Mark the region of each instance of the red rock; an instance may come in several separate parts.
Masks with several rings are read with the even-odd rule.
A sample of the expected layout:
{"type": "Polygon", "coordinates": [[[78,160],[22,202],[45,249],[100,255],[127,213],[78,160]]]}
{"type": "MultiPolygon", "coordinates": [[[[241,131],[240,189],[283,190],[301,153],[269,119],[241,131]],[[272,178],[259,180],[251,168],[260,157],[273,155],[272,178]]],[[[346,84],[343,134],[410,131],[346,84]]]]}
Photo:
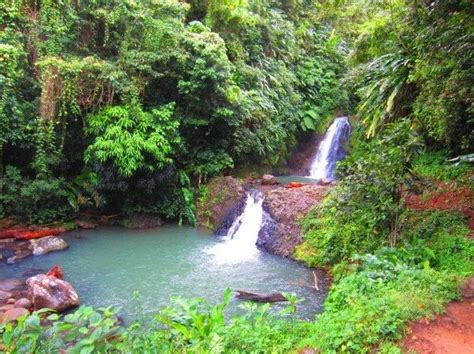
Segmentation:
{"type": "Polygon", "coordinates": [[[31,231],[29,228],[23,227],[16,227],[14,228],[4,229],[0,229],[0,239],[14,238],[15,237],[22,232],[26,232],[31,231]]]}
{"type": "Polygon", "coordinates": [[[291,182],[287,184],[286,183],[285,188],[289,189],[298,188],[305,186],[306,184],[299,182],[291,182]]]}
{"type": "Polygon", "coordinates": [[[56,228],[51,228],[32,231],[26,231],[15,234],[15,238],[17,239],[26,240],[39,238],[47,236],[52,236],[57,235],[66,231],[63,227],[60,227],[56,228]]]}
{"type": "Polygon", "coordinates": [[[25,315],[29,315],[29,311],[27,309],[23,308],[14,308],[7,311],[3,314],[2,321],[5,322],[15,321],[20,317],[25,315]]]}
{"type": "Polygon", "coordinates": [[[8,304],[0,307],[0,311],[4,312],[14,308],[14,305],[12,304],[8,304]]]}
{"type": "Polygon", "coordinates": [[[54,265],[46,274],[47,276],[51,276],[55,277],[59,279],[63,279],[64,277],[64,272],[59,265],[54,265]]]}

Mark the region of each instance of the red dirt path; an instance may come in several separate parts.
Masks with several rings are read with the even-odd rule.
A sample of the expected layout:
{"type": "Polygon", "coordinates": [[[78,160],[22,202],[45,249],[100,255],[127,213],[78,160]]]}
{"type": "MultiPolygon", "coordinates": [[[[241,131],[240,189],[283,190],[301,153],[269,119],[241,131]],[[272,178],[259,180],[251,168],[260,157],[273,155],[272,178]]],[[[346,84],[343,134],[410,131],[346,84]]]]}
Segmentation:
{"type": "MultiPolygon", "coordinates": [[[[474,276],[464,284],[460,291],[464,298],[461,302],[452,302],[445,308],[445,314],[435,317],[432,321],[422,320],[411,323],[408,328],[408,333],[402,343],[403,350],[408,353],[433,354],[474,354],[474,276]]],[[[466,187],[460,188],[439,182],[437,191],[430,192],[427,196],[411,195],[404,196],[408,208],[419,210],[453,210],[461,212],[468,217],[468,221],[471,232],[470,237],[474,237],[474,200],[472,191],[466,187]]]]}
{"type": "MultiPolygon", "coordinates": [[[[467,216],[470,229],[474,231],[474,196],[472,191],[467,187],[458,187],[445,183],[439,182],[437,185],[437,190],[429,192],[428,194],[423,196],[412,194],[406,195],[404,199],[408,208],[416,210],[451,210],[460,212],[467,216]]],[[[474,237],[474,232],[471,231],[470,237],[474,237]]]]}
{"type": "Polygon", "coordinates": [[[404,340],[402,346],[404,351],[408,353],[413,352],[427,354],[442,354],[440,353],[465,354],[474,353],[474,307],[473,298],[462,301],[450,303],[446,308],[446,313],[441,316],[437,316],[432,322],[424,321],[418,321],[409,325],[409,333],[404,340]]]}

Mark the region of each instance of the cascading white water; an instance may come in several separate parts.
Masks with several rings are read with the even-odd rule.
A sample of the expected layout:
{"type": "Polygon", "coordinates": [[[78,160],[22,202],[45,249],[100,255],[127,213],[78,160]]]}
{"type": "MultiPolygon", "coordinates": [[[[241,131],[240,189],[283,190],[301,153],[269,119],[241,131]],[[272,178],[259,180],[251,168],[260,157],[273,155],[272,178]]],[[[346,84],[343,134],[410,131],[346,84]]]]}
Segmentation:
{"type": "Polygon", "coordinates": [[[255,258],[259,254],[256,244],[263,219],[263,195],[257,191],[248,192],[246,203],[242,214],[238,216],[229,229],[226,236],[223,238],[223,242],[216,245],[206,251],[209,254],[214,256],[216,262],[221,263],[237,263],[255,258]]]}
{"type": "Polygon", "coordinates": [[[350,124],[347,117],[339,117],[334,120],[325,135],[318,148],[315,158],[312,163],[309,177],[316,179],[335,179],[335,172],[336,162],[344,158],[346,153],[343,144],[348,142],[350,134],[350,124]]]}

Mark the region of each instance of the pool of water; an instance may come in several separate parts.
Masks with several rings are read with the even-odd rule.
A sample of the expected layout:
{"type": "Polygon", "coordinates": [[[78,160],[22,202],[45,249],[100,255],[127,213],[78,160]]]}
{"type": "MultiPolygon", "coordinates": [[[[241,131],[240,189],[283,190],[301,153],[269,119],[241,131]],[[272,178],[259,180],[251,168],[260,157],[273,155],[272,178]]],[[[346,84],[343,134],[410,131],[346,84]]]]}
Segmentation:
{"type": "MultiPolygon", "coordinates": [[[[137,316],[138,304],[133,299],[134,292],[140,292],[140,306],[149,314],[155,312],[161,307],[169,304],[170,297],[179,296],[188,298],[195,297],[205,297],[209,303],[219,303],[226,288],[243,290],[260,293],[281,292],[294,292],[302,301],[297,308],[300,318],[311,319],[322,310],[322,303],[325,291],[318,292],[313,287],[313,275],[311,270],[295,262],[262,252],[239,263],[216,261],[216,255],[208,250],[224,241],[206,231],[190,227],[182,227],[170,225],[155,229],[142,231],[113,228],[101,228],[94,230],[82,230],[65,233],[64,238],[70,247],[68,250],[37,257],[30,257],[20,263],[12,265],[0,264],[0,278],[19,277],[32,269],[46,271],[55,264],[59,264],[65,272],[66,278],[78,292],[82,303],[96,307],[111,306],[119,306],[123,309],[121,313],[128,322],[137,316]]],[[[235,311],[241,300],[233,299],[229,311],[235,311]]]]}

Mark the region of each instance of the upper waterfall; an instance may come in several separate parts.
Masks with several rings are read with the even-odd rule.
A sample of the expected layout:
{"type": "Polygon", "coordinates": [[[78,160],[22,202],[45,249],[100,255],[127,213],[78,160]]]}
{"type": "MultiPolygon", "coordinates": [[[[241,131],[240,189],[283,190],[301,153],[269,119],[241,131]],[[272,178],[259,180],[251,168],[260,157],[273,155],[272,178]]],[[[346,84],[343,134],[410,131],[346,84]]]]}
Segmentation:
{"type": "Polygon", "coordinates": [[[333,122],[327,131],[319,146],[315,157],[312,163],[309,177],[316,179],[335,179],[335,174],[336,162],[344,158],[346,154],[344,146],[349,140],[351,128],[347,117],[338,117],[333,122]]]}
{"type": "Polygon", "coordinates": [[[263,196],[261,192],[255,190],[248,193],[246,203],[243,211],[235,220],[224,237],[224,241],[207,250],[207,253],[213,255],[218,263],[236,263],[254,258],[259,253],[256,244],[263,219],[263,196]]]}

